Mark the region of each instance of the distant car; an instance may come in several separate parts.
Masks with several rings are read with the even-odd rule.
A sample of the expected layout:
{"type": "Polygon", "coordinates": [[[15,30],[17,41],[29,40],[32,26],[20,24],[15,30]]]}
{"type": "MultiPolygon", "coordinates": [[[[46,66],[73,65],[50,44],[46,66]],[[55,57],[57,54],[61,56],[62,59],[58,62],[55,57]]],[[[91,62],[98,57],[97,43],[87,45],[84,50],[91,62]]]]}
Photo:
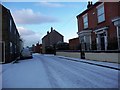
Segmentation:
{"type": "Polygon", "coordinates": [[[28,58],[33,58],[32,53],[29,49],[30,48],[24,48],[21,52],[21,59],[28,59],[26,58],[30,59],[28,58]]]}

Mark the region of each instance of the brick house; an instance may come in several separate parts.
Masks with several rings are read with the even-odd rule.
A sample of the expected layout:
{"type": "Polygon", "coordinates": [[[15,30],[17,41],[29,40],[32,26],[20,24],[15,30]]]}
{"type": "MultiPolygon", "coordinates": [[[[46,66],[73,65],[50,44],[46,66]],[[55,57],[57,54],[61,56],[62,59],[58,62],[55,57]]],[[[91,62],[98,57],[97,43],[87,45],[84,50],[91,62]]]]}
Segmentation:
{"type": "Polygon", "coordinates": [[[45,47],[52,46],[52,47],[58,43],[59,42],[63,42],[63,37],[64,39],[63,35],[62,35],[51,27],[51,32],[49,32],[48,30],[47,35],[45,35],[42,39],[42,52],[45,53],[45,47]]]}
{"type": "Polygon", "coordinates": [[[77,33],[80,39],[81,46],[83,50],[120,50],[120,11],[119,13],[120,7],[120,2],[96,2],[93,6],[92,2],[88,2],[88,8],[77,16],[78,26],[78,31],[77,33]]]}
{"type": "Polygon", "coordinates": [[[20,49],[22,41],[20,38],[20,36],[17,29],[11,14],[10,11],[11,10],[9,10],[2,5],[0,4],[1,9],[0,10],[1,14],[0,12],[1,15],[0,15],[2,18],[1,20],[0,18],[0,23],[2,27],[0,30],[1,33],[0,38],[0,42],[2,49],[0,51],[1,55],[2,54],[0,58],[2,61],[2,62],[6,63],[10,62],[14,60],[18,57],[19,57],[20,53],[20,49]]]}
{"type": "Polygon", "coordinates": [[[42,44],[40,44],[38,43],[40,42],[36,43],[36,45],[32,45],[32,51],[35,53],[42,53],[42,44]]]}
{"type": "Polygon", "coordinates": [[[69,49],[72,50],[76,50],[80,49],[80,44],[78,36],[77,38],[69,39],[69,49]]]}

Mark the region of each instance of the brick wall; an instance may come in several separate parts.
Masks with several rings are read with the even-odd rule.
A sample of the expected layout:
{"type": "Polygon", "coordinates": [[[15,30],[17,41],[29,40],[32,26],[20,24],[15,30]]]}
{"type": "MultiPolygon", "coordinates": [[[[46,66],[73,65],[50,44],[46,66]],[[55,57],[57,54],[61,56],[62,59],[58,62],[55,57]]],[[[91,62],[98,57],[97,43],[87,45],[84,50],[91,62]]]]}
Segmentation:
{"type": "Polygon", "coordinates": [[[72,50],[76,50],[80,49],[80,47],[79,38],[72,38],[74,39],[70,39],[69,42],[69,49],[72,50]]]}

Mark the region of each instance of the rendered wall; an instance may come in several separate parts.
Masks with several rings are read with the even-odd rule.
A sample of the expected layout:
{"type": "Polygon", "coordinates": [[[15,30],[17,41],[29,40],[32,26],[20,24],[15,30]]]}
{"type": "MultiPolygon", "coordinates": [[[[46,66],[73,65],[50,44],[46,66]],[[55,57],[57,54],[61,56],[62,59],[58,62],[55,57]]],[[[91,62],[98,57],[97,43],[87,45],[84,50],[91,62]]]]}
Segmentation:
{"type": "Polygon", "coordinates": [[[64,56],[68,57],[77,58],[81,58],[80,53],[78,52],[56,52],[56,55],[64,56]]]}
{"type": "MultiPolygon", "coordinates": [[[[89,52],[85,52],[85,59],[90,60],[104,61],[118,63],[120,63],[120,53],[108,53],[100,52],[102,53],[89,52]]],[[[80,52],[56,52],[56,55],[64,56],[68,57],[77,58],[81,58],[80,52]]]]}
{"type": "Polygon", "coordinates": [[[95,60],[102,61],[113,62],[118,63],[119,58],[120,60],[119,56],[120,58],[120,53],[85,53],[85,57],[86,59],[95,60]]]}

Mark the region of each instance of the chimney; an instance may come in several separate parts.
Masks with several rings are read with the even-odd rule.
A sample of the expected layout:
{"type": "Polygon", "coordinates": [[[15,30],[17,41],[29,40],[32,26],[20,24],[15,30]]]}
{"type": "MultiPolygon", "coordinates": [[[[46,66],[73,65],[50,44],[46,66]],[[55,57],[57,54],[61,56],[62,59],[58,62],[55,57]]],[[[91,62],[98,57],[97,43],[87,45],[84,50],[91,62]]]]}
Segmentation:
{"type": "Polygon", "coordinates": [[[88,1],[87,9],[88,8],[90,7],[90,1],[88,1]]]}
{"type": "Polygon", "coordinates": [[[93,1],[88,1],[88,2],[87,8],[89,8],[93,5],[92,2],[93,1]]]}
{"type": "Polygon", "coordinates": [[[49,31],[47,31],[47,36],[49,33],[49,31]]]}
{"type": "Polygon", "coordinates": [[[53,27],[51,27],[51,33],[53,31],[53,27]]]}

